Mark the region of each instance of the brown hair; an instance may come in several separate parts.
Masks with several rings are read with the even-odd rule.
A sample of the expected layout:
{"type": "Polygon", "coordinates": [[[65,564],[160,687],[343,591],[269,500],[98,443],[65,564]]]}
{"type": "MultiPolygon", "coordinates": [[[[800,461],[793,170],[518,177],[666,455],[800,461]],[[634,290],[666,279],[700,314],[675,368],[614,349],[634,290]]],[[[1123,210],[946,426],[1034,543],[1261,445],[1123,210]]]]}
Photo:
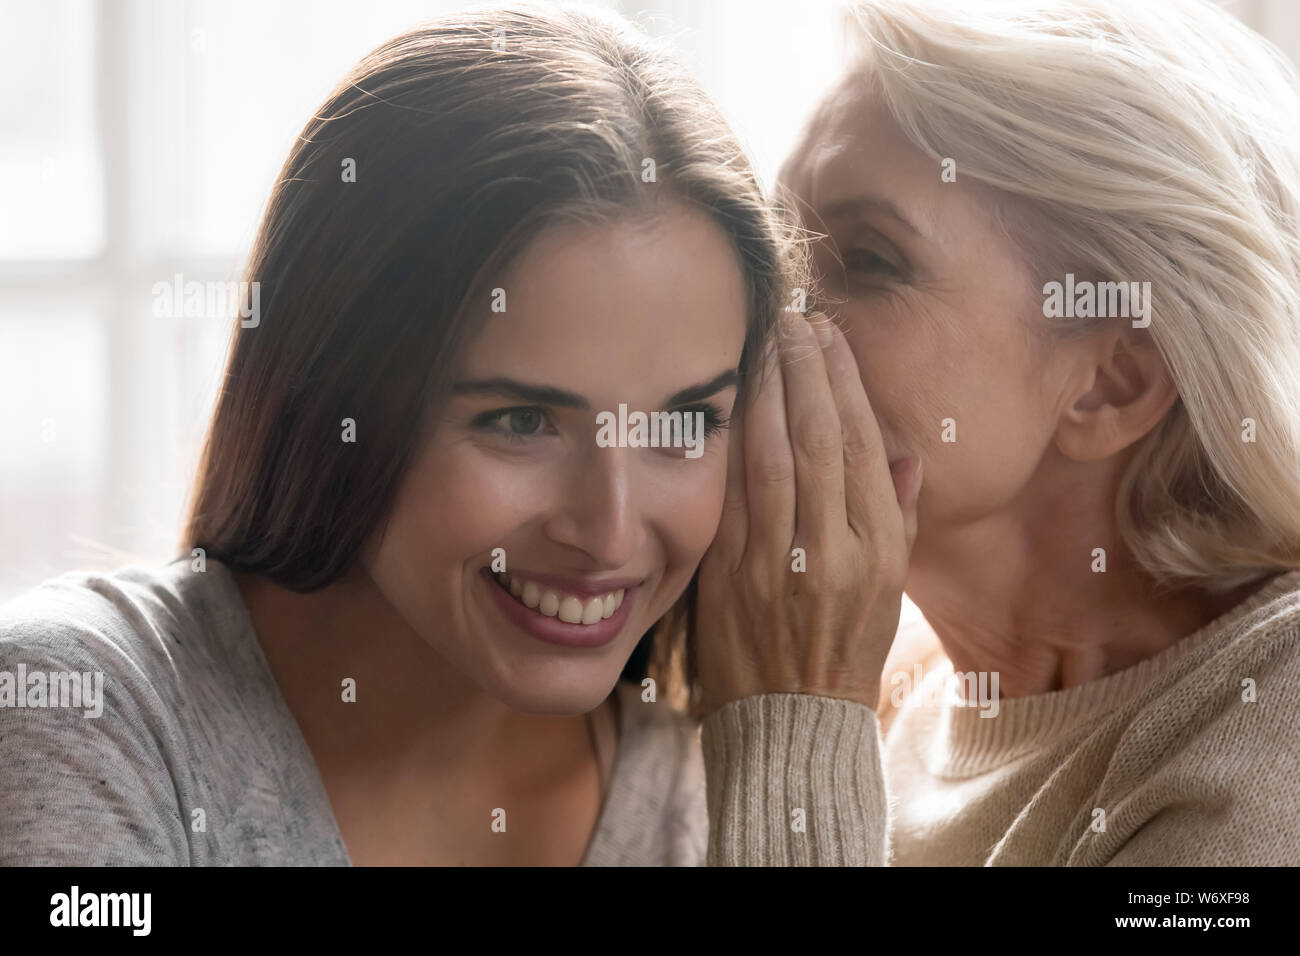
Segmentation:
{"type": "MultiPolygon", "coordinates": [[[[453,367],[490,300],[490,281],[544,227],[565,218],[592,221],[652,213],[664,201],[696,203],[712,215],[739,253],[748,297],[749,326],[741,365],[742,389],[787,297],[786,227],[765,200],[737,141],[713,104],[674,62],[625,25],[588,12],[515,6],[443,16],[387,42],[360,61],[303,129],[283,168],[260,226],[245,278],[261,284],[260,324],[237,330],[195,483],[183,546],[301,593],[322,588],[347,572],[382,521],[448,387],[453,367]],[[337,441],[344,417],[364,423],[354,444],[337,441]],[[646,159],[654,160],[655,182],[643,181],[646,159]],[[341,170],[353,160],[356,181],[345,182],[341,170]]],[[[689,708],[696,695],[680,608],[661,625],[650,666],[668,679],[671,700],[689,708]]],[[[641,670],[653,639],[648,634],[628,668],[641,670]]]]}

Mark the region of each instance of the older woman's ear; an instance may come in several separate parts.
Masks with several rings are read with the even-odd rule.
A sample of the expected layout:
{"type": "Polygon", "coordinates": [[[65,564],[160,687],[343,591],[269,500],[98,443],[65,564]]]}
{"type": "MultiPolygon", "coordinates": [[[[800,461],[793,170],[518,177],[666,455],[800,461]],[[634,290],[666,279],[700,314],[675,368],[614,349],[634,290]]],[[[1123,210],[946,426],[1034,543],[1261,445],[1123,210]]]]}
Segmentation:
{"type": "Polygon", "coordinates": [[[1080,383],[1067,398],[1069,404],[1060,418],[1056,435],[1056,446],[1066,458],[1081,462],[1103,460],[1138,441],[1157,425],[1178,398],[1178,391],[1160,351],[1145,329],[1132,328],[1125,322],[1108,328],[1088,341],[1080,351],[1080,383]]]}

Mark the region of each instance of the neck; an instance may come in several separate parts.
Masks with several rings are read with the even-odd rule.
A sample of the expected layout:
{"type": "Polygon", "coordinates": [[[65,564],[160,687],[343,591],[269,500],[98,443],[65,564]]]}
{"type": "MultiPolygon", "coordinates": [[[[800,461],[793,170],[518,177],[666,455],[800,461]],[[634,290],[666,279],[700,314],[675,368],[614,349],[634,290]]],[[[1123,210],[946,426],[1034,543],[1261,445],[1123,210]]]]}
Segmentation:
{"type": "Polygon", "coordinates": [[[288,705],[314,747],[329,749],[319,757],[368,765],[407,766],[451,772],[500,772],[502,766],[523,767],[535,765],[540,754],[555,753],[540,745],[543,740],[572,739],[575,731],[585,731],[584,716],[524,714],[511,709],[478,687],[444,659],[397,614],[364,570],[359,570],[309,595],[290,591],[258,575],[235,574],[261,646],[288,705]],[[355,702],[345,702],[343,681],[355,680],[355,702]]]}
{"type": "Polygon", "coordinates": [[[957,672],[998,672],[1001,697],[1011,698],[1067,689],[1132,666],[1155,655],[1214,620],[1260,586],[1258,582],[1217,597],[1198,589],[1164,590],[1139,566],[1122,540],[1113,517],[1117,470],[1113,476],[1095,475],[1039,497],[1036,505],[1019,504],[1015,510],[925,535],[925,524],[912,556],[906,590],[925,617],[957,672]],[[1095,549],[1104,549],[1104,572],[1095,549]]]}

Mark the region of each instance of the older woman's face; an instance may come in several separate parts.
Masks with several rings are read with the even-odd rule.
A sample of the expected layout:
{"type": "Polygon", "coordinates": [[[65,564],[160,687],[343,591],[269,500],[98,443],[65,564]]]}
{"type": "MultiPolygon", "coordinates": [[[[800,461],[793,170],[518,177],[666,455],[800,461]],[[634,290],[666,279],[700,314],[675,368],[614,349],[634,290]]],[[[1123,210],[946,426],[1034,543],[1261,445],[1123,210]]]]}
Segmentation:
{"type": "Polygon", "coordinates": [[[815,303],[839,322],[855,354],[891,460],[913,453],[925,464],[913,564],[936,551],[948,537],[1026,507],[1024,489],[1050,453],[1058,416],[1066,405],[1069,374],[1061,354],[1047,351],[1027,330],[1043,300],[1015,247],[999,233],[979,195],[962,181],[961,158],[956,156],[956,182],[943,181],[943,167],[912,147],[870,95],[865,79],[851,76],[822,102],[783,171],[782,180],[797,199],[808,229],[828,235],[815,246],[824,295],[815,303]]]}

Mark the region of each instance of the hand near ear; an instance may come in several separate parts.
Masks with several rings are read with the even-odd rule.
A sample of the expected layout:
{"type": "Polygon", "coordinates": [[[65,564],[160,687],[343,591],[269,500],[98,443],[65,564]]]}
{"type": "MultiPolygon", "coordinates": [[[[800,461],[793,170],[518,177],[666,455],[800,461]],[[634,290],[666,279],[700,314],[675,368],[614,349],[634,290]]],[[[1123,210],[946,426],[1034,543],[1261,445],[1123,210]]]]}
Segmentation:
{"type": "Polygon", "coordinates": [[[906,458],[891,470],[853,355],[841,332],[825,320],[815,329],[802,317],[795,319],[766,368],[763,381],[750,398],[729,452],[727,495],[719,531],[701,566],[695,623],[696,653],[706,713],[735,699],[767,693],[792,693],[851,699],[875,709],[883,665],[895,635],[910,552],[916,536],[916,503],[921,484],[920,459],[906,458]]]}

